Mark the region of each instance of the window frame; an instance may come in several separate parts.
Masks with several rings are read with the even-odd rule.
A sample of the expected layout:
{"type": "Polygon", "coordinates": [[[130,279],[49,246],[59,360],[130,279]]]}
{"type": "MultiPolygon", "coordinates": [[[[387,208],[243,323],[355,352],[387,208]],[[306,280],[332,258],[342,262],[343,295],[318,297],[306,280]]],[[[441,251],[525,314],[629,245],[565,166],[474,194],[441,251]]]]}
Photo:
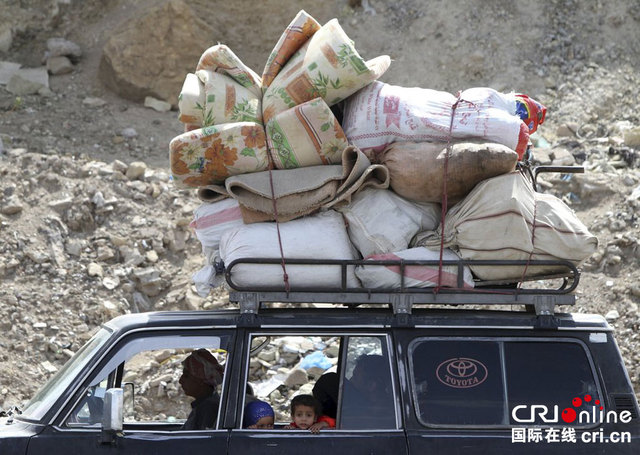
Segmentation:
{"type": "MultiPolygon", "coordinates": [[[[84,393],[120,352],[131,343],[138,343],[141,338],[162,337],[172,338],[181,337],[214,338],[228,338],[228,351],[233,347],[236,335],[229,327],[207,327],[198,326],[185,328],[144,328],[129,331],[121,334],[98,359],[92,362],[93,367],[85,372],[82,379],[74,389],[68,393],[66,402],[54,418],[57,423],[54,425],[57,430],[69,432],[100,432],[102,424],[75,424],[69,425],[69,418],[84,397],[84,393]]],[[[223,416],[222,398],[229,388],[230,362],[231,356],[228,356],[225,368],[225,374],[220,393],[221,399],[216,428],[204,430],[182,430],[176,429],[158,430],[163,426],[173,426],[167,422],[153,421],[139,423],[125,422],[127,432],[144,433],[154,433],[163,432],[169,434],[182,434],[196,431],[200,433],[216,431],[227,431],[221,428],[223,416]]],[[[116,375],[121,374],[124,362],[120,362],[105,377],[110,385],[114,383],[116,375]]]]}
{"type": "MultiPolygon", "coordinates": [[[[343,385],[345,378],[345,366],[348,354],[346,345],[351,337],[373,337],[382,339],[382,351],[386,354],[390,372],[395,414],[395,428],[345,429],[333,428],[323,430],[323,433],[327,431],[345,433],[381,431],[397,431],[402,430],[402,419],[400,399],[400,386],[398,382],[396,369],[397,361],[392,338],[390,331],[384,331],[378,332],[365,329],[361,332],[348,329],[342,331],[333,329],[309,329],[297,328],[288,330],[284,328],[272,328],[263,327],[258,330],[247,331],[241,375],[242,383],[246,383],[249,377],[250,351],[252,339],[260,336],[279,337],[313,336],[324,337],[340,337],[340,344],[338,362],[336,367],[339,378],[339,390],[337,423],[339,424],[343,385]]],[[[238,418],[239,423],[234,427],[232,431],[252,431],[286,433],[291,431],[281,428],[276,428],[269,430],[259,430],[242,428],[242,422],[244,418],[245,396],[246,386],[240,389],[241,400],[239,400],[238,418]]]]}
{"type": "MultiPolygon", "coordinates": [[[[408,370],[408,379],[411,399],[413,403],[413,412],[417,422],[424,428],[443,429],[507,429],[528,427],[544,428],[556,426],[561,424],[542,425],[529,423],[507,424],[439,424],[426,422],[421,418],[418,406],[418,389],[415,379],[414,359],[413,354],[416,347],[419,343],[426,341],[463,341],[467,342],[480,341],[494,342],[498,343],[498,347],[503,388],[504,406],[506,412],[507,420],[511,421],[511,409],[508,409],[509,405],[508,395],[509,385],[506,373],[505,342],[556,343],[571,343],[580,346],[585,354],[597,391],[604,405],[605,396],[602,389],[601,380],[589,349],[584,341],[578,338],[558,337],[505,336],[501,337],[471,336],[418,336],[409,342],[407,352],[408,370]]],[[[575,430],[586,430],[598,427],[598,423],[586,425],[574,425],[575,430]]]]}

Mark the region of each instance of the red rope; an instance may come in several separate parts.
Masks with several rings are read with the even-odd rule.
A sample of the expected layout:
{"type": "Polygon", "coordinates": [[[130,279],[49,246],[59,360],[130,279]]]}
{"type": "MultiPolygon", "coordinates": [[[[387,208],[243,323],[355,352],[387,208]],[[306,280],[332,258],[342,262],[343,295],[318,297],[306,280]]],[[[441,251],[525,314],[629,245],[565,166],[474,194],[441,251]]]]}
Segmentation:
{"type": "Polygon", "coordinates": [[[285,292],[289,295],[290,289],[289,277],[287,273],[283,248],[281,235],[279,225],[277,206],[273,181],[272,172],[272,163],[269,167],[269,176],[271,192],[271,196],[273,208],[279,246],[280,253],[281,257],[281,264],[283,272],[283,280],[285,288],[285,292]]]}
{"type": "Polygon", "coordinates": [[[534,192],[534,209],[532,225],[532,229],[531,240],[532,244],[531,246],[531,250],[529,254],[520,280],[516,289],[520,289],[523,283],[527,271],[529,266],[532,259],[535,246],[535,232],[537,224],[536,225],[537,211],[537,200],[535,197],[535,189],[534,192]]]}
{"type": "Polygon", "coordinates": [[[448,164],[451,147],[452,132],[455,112],[461,99],[460,92],[457,92],[457,99],[451,108],[451,115],[446,147],[444,163],[441,208],[441,237],[439,259],[439,265],[437,286],[434,289],[434,293],[438,293],[441,288],[443,268],[444,237],[445,229],[445,221],[448,203],[447,190],[447,186],[448,164]]]}

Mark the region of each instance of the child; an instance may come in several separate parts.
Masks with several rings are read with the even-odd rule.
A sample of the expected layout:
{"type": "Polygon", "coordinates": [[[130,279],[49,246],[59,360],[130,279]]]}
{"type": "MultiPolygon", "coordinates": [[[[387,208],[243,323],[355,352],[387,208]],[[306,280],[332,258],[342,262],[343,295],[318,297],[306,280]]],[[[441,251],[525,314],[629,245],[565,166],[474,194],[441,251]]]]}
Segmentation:
{"type": "Polygon", "coordinates": [[[293,422],[284,428],[287,429],[308,429],[313,433],[317,433],[323,428],[335,428],[335,419],[329,417],[321,414],[321,406],[319,401],[311,395],[296,395],[291,402],[291,414],[293,422]]]}
{"type": "Polygon", "coordinates": [[[273,429],[274,425],[274,412],[271,406],[266,402],[259,400],[255,400],[248,403],[245,407],[244,424],[244,428],[253,429],[273,429]]]}

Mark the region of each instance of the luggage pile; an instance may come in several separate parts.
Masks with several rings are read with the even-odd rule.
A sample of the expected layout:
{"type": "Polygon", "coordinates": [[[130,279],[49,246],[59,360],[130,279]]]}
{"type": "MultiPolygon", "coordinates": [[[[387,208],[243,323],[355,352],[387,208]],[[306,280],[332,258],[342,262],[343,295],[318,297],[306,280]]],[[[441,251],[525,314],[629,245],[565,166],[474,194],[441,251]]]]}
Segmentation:
{"type": "MultiPolygon", "coordinates": [[[[515,166],[529,157],[528,138],[545,119],[546,108],[524,94],[504,94],[488,88],[472,88],[455,95],[428,89],[391,86],[378,80],[391,64],[388,55],[364,61],[335,18],[323,25],[301,10],[284,32],[267,61],[262,77],[249,68],[227,47],[219,44],[204,51],[193,74],[187,75],[179,97],[179,118],[186,130],[170,142],[171,170],[175,186],[195,189],[203,204],[196,210],[192,226],[202,244],[207,265],[193,276],[201,296],[223,282],[224,265],[241,258],[296,259],[367,260],[347,268],[347,288],[396,288],[401,285],[399,266],[371,267],[367,261],[483,259],[566,259],[577,265],[594,253],[598,241],[563,202],[552,196],[536,193],[530,181],[515,166]]],[[[243,286],[267,287],[282,286],[284,268],[288,287],[336,288],[341,283],[342,273],[339,266],[308,267],[303,265],[241,264],[233,268],[233,282],[243,286]]],[[[460,286],[455,266],[406,266],[403,281],[407,287],[460,286]]],[[[462,287],[471,288],[477,280],[517,280],[554,271],[537,267],[465,268],[462,287]]]]}

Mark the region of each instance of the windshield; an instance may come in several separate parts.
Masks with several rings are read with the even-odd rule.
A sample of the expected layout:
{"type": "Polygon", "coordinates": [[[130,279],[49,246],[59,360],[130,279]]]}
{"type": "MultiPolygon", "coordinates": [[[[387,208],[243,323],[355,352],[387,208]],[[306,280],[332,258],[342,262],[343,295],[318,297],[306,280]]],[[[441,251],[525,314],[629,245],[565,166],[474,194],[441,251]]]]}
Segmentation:
{"type": "Polygon", "coordinates": [[[52,405],[69,386],[79,373],[110,336],[111,332],[105,328],[101,328],[54,376],[46,383],[26,405],[22,412],[22,417],[32,420],[41,420],[52,405]]]}

